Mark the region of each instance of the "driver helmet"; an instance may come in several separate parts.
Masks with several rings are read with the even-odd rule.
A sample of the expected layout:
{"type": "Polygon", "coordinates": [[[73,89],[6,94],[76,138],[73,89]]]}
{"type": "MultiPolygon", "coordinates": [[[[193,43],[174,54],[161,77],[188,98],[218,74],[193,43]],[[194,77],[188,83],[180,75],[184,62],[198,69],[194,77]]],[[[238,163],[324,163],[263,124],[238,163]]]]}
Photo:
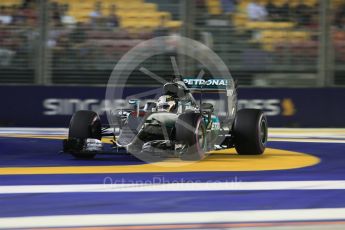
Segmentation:
{"type": "Polygon", "coordinates": [[[175,100],[172,96],[168,95],[163,95],[159,97],[157,104],[157,110],[160,111],[171,112],[176,108],[176,104],[177,104],[175,100]]]}

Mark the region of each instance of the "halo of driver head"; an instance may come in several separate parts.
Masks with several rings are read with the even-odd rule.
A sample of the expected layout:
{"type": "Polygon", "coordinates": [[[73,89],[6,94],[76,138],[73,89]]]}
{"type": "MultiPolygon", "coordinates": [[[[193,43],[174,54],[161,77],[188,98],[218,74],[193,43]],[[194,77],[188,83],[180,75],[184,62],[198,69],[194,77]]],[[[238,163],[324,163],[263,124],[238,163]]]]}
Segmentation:
{"type": "MultiPolygon", "coordinates": [[[[112,72],[107,84],[106,93],[106,101],[111,103],[107,105],[107,109],[106,113],[109,124],[115,128],[119,126],[119,116],[127,117],[126,123],[122,124],[121,131],[125,137],[119,145],[130,147],[130,153],[143,161],[151,163],[155,162],[163,157],[151,153],[158,149],[154,146],[150,145],[149,149],[151,152],[143,151],[145,145],[145,141],[142,137],[137,135],[139,130],[143,125],[143,121],[148,117],[143,116],[143,119],[134,119],[140,115],[140,102],[138,99],[150,96],[157,100],[162,94],[162,87],[151,89],[134,94],[128,93],[130,88],[127,83],[132,72],[137,69],[143,74],[143,77],[152,78],[159,82],[162,86],[168,82],[149,70],[140,66],[144,61],[154,56],[165,54],[170,56],[172,65],[174,72],[170,74],[176,76],[175,81],[179,80],[183,83],[179,77],[181,77],[180,71],[176,62],[176,57],[186,56],[195,60],[202,67],[200,73],[194,78],[202,79],[204,73],[203,69],[207,70],[213,78],[220,77],[226,80],[228,89],[235,90],[235,85],[228,68],[219,56],[209,48],[200,42],[184,37],[178,37],[174,50],[174,56],[171,55],[170,36],[163,36],[147,40],[140,43],[126,53],[117,63],[112,72]],[[128,101],[137,111],[128,112],[123,108],[128,101]],[[141,148],[135,148],[129,144],[135,141],[141,148]],[[113,103],[120,107],[115,108],[111,107],[113,103]],[[131,118],[128,120],[129,113],[131,118]]],[[[170,167],[179,167],[181,163],[176,164],[169,161],[169,163],[160,163],[160,165],[170,167]]],[[[173,119],[177,116],[175,111],[173,114],[170,107],[168,112],[173,115],[164,115],[166,119],[173,119]]],[[[164,139],[169,138],[170,130],[162,129],[164,139]]],[[[195,127],[190,127],[190,124],[182,124],[188,129],[195,129],[195,127]]],[[[233,113],[234,108],[228,108],[228,113],[233,113]]],[[[163,102],[174,108],[173,103],[165,102],[163,102]]],[[[164,111],[160,111],[158,117],[163,115],[164,111]]],[[[188,161],[183,164],[189,164],[194,161],[188,161]]],[[[148,102],[145,107],[150,107],[148,102]]],[[[225,97],[219,94],[218,97],[225,97]]]]}

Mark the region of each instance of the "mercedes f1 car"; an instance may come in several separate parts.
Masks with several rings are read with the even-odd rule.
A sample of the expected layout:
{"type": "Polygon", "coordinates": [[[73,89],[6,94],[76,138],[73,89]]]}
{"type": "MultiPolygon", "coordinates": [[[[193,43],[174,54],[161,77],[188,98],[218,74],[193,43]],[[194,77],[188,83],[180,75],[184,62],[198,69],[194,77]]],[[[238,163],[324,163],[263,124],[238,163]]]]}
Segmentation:
{"type": "Polygon", "coordinates": [[[100,117],[96,112],[83,110],[75,113],[70,121],[68,138],[63,141],[63,150],[78,158],[92,158],[103,151],[102,137],[111,135],[113,140],[113,154],[121,150],[141,158],[145,155],[145,160],[161,159],[167,157],[178,157],[184,160],[195,160],[202,159],[208,151],[231,148],[235,148],[239,155],[258,155],[264,152],[267,140],[267,118],[261,110],[253,109],[242,109],[237,112],[237,93],[235,83],[220,79],[212,79],[208,80],[175,78],[170,82],[164,84],[162,94],[157,101],[147,102],[144,106],[140,106],[140,100],[131,98],[128,102],[131,108],[115,108],[112,112],[112,124],[107,128],[102,127],[100,117]],[[215,109],[215,104],[203,102],[203,95],[213,91],[219,92],[225,100],[226,112],[221,115],[215,109]],[[200,99],[196,100],[195,93],[200,99]]]}

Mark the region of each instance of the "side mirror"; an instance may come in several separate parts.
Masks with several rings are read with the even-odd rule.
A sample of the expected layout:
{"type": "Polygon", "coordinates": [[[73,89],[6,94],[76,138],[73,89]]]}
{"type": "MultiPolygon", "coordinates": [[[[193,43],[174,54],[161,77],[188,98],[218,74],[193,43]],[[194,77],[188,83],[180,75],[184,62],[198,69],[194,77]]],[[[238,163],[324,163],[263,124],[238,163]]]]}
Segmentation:
{"type": "Polygon", "coordinates": [[[130,99],[128,102],[129,104],[134,105],[139,105],[140,104],[140,100],[136,99],[130,99]]]}
{"type": "Polygon", "coordinates": [[[139,117],[139,109],[140,105],[139,107],[140,103],[140,100],[136,99],[130,99],[128,103],[132,105],[133,105],[136,110],[137,117],[139,117]]]}

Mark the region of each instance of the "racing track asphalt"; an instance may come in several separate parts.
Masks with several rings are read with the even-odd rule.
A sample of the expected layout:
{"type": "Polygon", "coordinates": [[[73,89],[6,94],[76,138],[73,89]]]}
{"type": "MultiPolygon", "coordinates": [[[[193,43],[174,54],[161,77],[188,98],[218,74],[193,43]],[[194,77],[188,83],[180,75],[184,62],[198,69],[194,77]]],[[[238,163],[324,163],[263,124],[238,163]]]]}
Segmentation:
{"type": "MultiPolygon", "coordinates": [[[[4,217],[48,216],[68,215],[157,213],[172,212],[176,213],[189,212],[232,211],[279,210],[310,210],[322,208],[329,208],[334,209],[345,208],[345,189],[317,189],[261,190],[263,189],[245,191],[241,190],[235,191],[179,191],[147,192],[112,192],[100,193],[96,192],[48,193],[21,193],[5,194],[1,192],[2,186],[49,185],[68,185],[103,184],[106,177],[113,181],[118,180],[123,184],[143,183],[173,183],[186,182],[211,183],[227,182],[234,183],[248,182],[327,181],[345,181],[345,143],[328,143],[273,141],[268,144],[271,148],[307,153],[322,160],[318,164],[295,169],[260,171],[198,172],[170,172],[98,174],[12,175],[0,175],[0,222],[4,217]]],[[[93,161],[85,160],[75,160],[71,156],[58,153],[61,146],[61,140],[55,140],[28,138],[0,137],[1,170],[9,167],[72,166],[140,165],[145,163],[133,157],[125,155],[115,156],[104,155],[93,161]]]]}

